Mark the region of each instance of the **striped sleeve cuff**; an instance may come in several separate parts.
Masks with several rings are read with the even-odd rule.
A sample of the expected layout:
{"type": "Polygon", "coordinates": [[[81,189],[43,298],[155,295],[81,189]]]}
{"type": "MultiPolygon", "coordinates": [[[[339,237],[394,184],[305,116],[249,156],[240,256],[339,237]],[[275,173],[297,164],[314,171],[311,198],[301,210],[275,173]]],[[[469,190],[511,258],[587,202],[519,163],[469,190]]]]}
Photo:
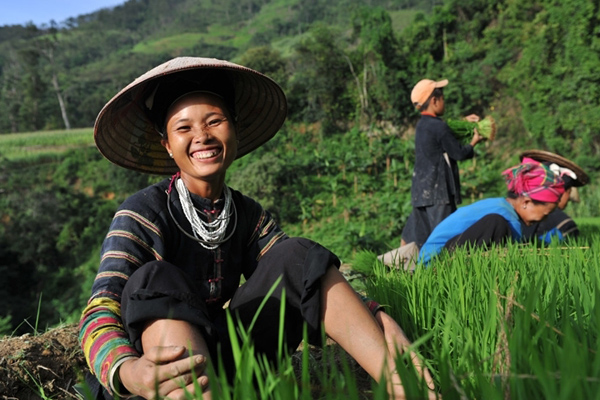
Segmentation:
{"type": "Polygon", "coordinates": [[[360,295],[361,299],[363,302],[367,307],[369,309],[373,316],[375,316],[378,311],[382,311],[384,310],[384,306],[383,306],[372,299],[366,296],[362,295],[360,295]]]}

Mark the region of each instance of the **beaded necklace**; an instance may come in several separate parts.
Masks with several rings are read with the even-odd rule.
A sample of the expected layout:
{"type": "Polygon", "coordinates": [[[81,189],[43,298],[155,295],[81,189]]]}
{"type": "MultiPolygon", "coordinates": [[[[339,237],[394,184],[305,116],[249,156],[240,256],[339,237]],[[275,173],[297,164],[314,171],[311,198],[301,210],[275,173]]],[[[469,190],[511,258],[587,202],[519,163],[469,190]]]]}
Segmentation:
{"type": "MultiPolygon", "coordinates": [[[[175,186],[178,192],[183,211],[193,230],[194,239],[207,249],[212,250],[216,248],[230,237],[225,238],[226,229],[233,213],[237,224],[237,218],[235,206],[232,201],[232,197],[230,189],[225,184],[224,189],[225,204],[218,218],[211,222],[205,222],[198,216],[198,211],[194,206],[190,196],[189,192],[182,179],[174,177],[176,179],[175,186]],[[233,205],[233,212],[231,211],[233,205]]],[[[184,231],[185,235],[191,236],[184,231]]],[[[177,224],[180,229],[182,228],[177,224]]]]}

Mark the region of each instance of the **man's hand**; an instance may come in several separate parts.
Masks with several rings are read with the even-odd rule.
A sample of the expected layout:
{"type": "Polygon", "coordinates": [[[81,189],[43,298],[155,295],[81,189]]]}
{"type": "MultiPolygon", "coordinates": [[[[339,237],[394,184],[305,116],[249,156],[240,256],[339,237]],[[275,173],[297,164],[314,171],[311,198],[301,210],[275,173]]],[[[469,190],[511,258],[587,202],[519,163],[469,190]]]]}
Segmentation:
{"type": "Polygon", "coordinates": [[[464,119],[469,122],[478,122],[480,121],[480,117],[478,115],[474,114],[467,115],[464,119]]]}
{"type": "Polygon", "coordinates": [[[119,377],[124,387],[131,393],[147,399],[153,399],[157,397],[167,397],[172,400],[185,399],[185,392],[194,393],[194,382],[195,380],[204,391],[208,386],[208,378],[205,373],[207,357],[200,355],[186,356],[187,349],[182,346],[173,346],[161,347],[157,346],[149,349],[143,356],[125,361],[119,368],[119,377]]]}
{"type": "Polygon", "coordinates": [[[480,134],[476,128],[474,128],[474,134],[472,139],[470,143],[473,147],[478,143],[486,139],[485,137],[480,134]]]}

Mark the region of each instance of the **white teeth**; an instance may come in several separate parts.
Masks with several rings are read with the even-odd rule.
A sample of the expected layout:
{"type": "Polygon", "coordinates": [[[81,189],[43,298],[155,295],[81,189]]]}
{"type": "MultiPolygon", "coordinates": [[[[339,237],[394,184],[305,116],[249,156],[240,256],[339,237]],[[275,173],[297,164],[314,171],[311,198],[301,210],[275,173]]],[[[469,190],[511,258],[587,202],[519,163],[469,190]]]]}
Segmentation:
{"type": "Polygon", "coordinates": [[[217,155],[218,153],[218,151],[214,150],[210,151],[197,152],[193,154],[193,158],[198,159],[205,159],[213,157],[217,155]]]}

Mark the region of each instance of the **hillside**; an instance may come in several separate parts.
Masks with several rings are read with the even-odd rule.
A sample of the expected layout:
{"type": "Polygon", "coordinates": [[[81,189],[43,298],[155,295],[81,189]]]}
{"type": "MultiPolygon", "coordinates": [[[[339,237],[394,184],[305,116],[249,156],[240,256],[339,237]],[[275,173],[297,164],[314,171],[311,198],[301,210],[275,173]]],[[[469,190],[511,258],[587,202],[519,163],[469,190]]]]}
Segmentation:
{"type": "Polygon", "coordinates": [[[598,4],[588,0],[519,2],[503,0],[418,2],[407,0],[372,1],[280,0],[221,2],[186,0],[129,0],[120,7],[70,19],[65,25],[50,27],[0,27],[0,248],[0,276],[11,284],[0,285],[0,303],[6,311],[0,319],[0,333],[28,333],[33,325],[50,327],[62,322],[75,322],[88,294],[98,262],[99,247],[116,207],[129,195],[161,177],[141,175],[112,166],[92,147],[91,126],[104,103],[129,81],[156,64],[179,54],[228,58],[270,75],[283,86],[290,106],[288,120],[276,137],[261,149],[235,162],[227,183],[253,197],[274,214],[287,233],[313,238],[335,251],[347,263],[362,249],[380,252],[395,246],[410,209],[410,180],[414,158],[413,128],[418,115],[409,103],[410,88],[422,77],[449,78],[446,118],[458,118],[469,113],[494,116],[500,126],[496,140],[477,147],[475,159],[461,164],[462,187],[466,201],[504,194],[499,172],[516,162],[520,151],[532,148],[548,149],[573,159],[592,176],[592,184],[582,190],[583,203],[568,207],[574,217],[597,217],[600,201],[595,180],[600,167],[600,77],[598,4]]]}
{"type": "MultiPolygon", "coordinates": [[[[409,196],[414,153],[414,125],[418,117],[409,100],[410,89],[421,77],[448,78],[446,118],[459,118],[470,113],[495,117],[499,127],[496,140],[477,146],[475,159],[459,164],[464,202],[505,194],[500,172],[518,161],[520,151],[535,148],[557,152],[577,162],[591,176],[591,183],[580,190],[582,203],[569,205],[568,211],[581,225],[586,237],[597,235],[600,198],[597,181],[600,164],[600,5],[595,0],[541,0],[521,2],[506,0],[311,0],[128,0],[120,7],[71,18],[62,25],[0,27],[0,301],[0,335],[7,335],[0,342],[0,398],[24,397],[17,390],[39,393],[39,382],[48,397],[61,398],[83,366],[74,333],[98,266],[100,246],[116,207],[128,196],[163,177],[144,175],[116,167],[105,160],[93,146],[92,127],[100,108],[121,88],[149,68],[174,56],[189,55],[228,59],[264,72],[280,83],[288,99],[290,112],[283,128],[267,145],[233,163],[227,183],[253,197],[274,214],[287,234],[305,236],[323,243],[349,265],[362,250],[380,253],[396,245],[411,207],[409,196]]],[[[560,311],[584,322],[598,313],[580,311],[578,302],[560,311]]],[[[573,272],[597,259],[569,257],[573,272]]],[[[439,311],[438,321],[455,315],[438,307],[428,307],[439,311]]],[[[563,353],[580,361],[579,354],[568,348],[563,353]]],[[[557,288],[563,289],[566,277],[555,278],[557,288]]],[[[452,348],[448,355],[472,356],[452,348]]],[[[578,300],[566,289],[565,301],[578,300]]],[[[470,368],[461,381],[469,386],[470,368]]],[[[402,314],[410,327],[412,313],[402,314]]],[[[460,328],[476,326],[467,320],[460,328]]],[[[541,310],[559,310],[545,304],[541,310]]],[[[430,299],[440,300],[434,289],[430,299]]],[[[360,388],[369,389],[368,378],[360,388]]],[[[478,379],[489,383],[489,375],[478,379]]]]}
{"type": "Polygon", "coordinates": [[[303,2],[296,0],[231,1],[215,3],[208,0],[128,0],[122,6],[72,18],[58,26],[0,27],[0,133],[91,127],[102,105],[124,85],[151,67],[176,55],[193,55],[229,59],[253,67],[275,78],[284,88],[290,102],[290,122],[319,123],[323,132],[340,133],[355,125],[404,131],[417,118],[407,99],[411,86],[423,76],[448,78],[452,83],[447,92],[449,117],[457,117],[473,112],[482,115],[493,114],[501,126],[502,147],[540,147],[574,158],[581,165],[597,170],[599,97],[597,89],[599,60],[598,4],[590,0],[574,0],[555,6],[548,0],[518,4],[505,0],[465,1],[450,0],[429,2],[412,0],[360,1],[356,0],[303,2]]]}

